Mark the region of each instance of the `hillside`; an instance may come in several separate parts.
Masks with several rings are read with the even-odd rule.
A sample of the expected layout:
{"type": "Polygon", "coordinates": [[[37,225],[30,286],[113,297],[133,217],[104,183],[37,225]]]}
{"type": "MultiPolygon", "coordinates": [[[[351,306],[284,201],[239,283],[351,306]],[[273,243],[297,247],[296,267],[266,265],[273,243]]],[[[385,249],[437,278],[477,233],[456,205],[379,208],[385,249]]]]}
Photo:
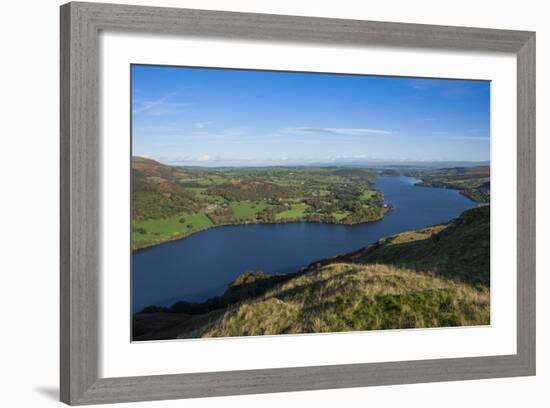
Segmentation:
{"type": "Polygon", "coordinates": [[[383,265],[331,264],[296,278],[275,288],[251,303],[242,305],[226,314],[223,318],[201,333],[201,337],[216,337],[275,334],[326,332],[427,327],[440,327],[485,324],[489,324],[489,293],[487,289],[476,289],[468,285],[442,279],[413,270],[383,265]]]}
{"type": "Polygon", "coordinates": [[[186,173],[176,168],[163,165],[153,160],[137,157],[132,157],[132,196],[133,220],[142,220],[158,218],[165,218],[183,212],[194,212],[199,208],[199,204],[194,195],[186,190],[177,183],[178,178],[184,177],[186,173]]]}
{"type": "Polygon", "coordinates": [[[449,188],[459,190],[460,192],[474,201],[481,203],[488,203],[490,200],[490,166],[476,166],[474,167],[461,167],[438,169],[408,172],[407,174],[418,178],[422,180],[418,185],[425,186],[449,188]]]}
{"type": "Polygon", "coordinates": [[[489,272],[489,205],[468,210],[447,224],[396,235],[352,253],[317,262],[294,274],[270,276],[260,273],[244,273],[232,283],[224,295],[200,304],[181,302],[168,309],[152,308],[134,317],[134,339],[243,336],[248,335],[319,332],[336,332],[340,331],[473,325],[484,325],[490,323],[489,272]]]}
{"type": "Polygon", "coordinates": [[[490,285],[490,206],[484,205],[466,211],[446,225],[439,225],[414,231],[406,232],[381,240],[377,243],[350,254],[323,261],[328,262],[343,260],[366,264],[383,264],[403,267],[423,272],[428,271],[438,275],[472,284],[490,285]]]}

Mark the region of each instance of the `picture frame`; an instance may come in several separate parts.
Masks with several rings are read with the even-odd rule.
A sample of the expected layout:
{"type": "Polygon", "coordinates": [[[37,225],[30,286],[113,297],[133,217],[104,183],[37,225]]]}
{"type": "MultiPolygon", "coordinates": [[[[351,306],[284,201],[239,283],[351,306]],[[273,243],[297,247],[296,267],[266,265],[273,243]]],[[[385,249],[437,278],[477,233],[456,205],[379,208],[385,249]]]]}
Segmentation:
{"type": "Polygon", "coordinates": [[[289,16],[74,2],[60,6],[61,32],[60,182],[61,186],[60,271],[60,391],[61,401],[75,405],[295,391],[535,375],[535,39],[535,32],[289,16]],[[99,298],[100,241],[99,212],[100,181],[98,163],[102,160],[99,145],[99,34],[102,30],[203,37],[357,46],[377,45],[397,47],[515,53],[517,61],[517,353],[513,355],[319,366],[132,377],[100,378],[98,332],[100,327],[98,306],[99,298]]]}

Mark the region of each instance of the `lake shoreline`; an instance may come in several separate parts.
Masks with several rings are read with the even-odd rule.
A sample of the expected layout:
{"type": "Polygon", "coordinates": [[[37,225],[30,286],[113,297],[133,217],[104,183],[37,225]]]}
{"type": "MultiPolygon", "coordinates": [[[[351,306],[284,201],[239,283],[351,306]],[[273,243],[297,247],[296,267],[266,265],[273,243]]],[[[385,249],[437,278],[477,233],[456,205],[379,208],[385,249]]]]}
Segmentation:
{"type": "Polygon", "coordinates": [[[199,303],[220,295],[226,288],[223,283],[229,283],[245,271],[262,271],[268,274],[283,274],[295,272],[319,262],[350,254],[385,237],[448,222],[464,211],[475,206],[475,202],[454,190],[441,188],[417,188],[414,178],[404,176],[396,177],[379,177],[379,188],[384,194],[386,203],[393,205],[377,220],[355,224],[339,222],[331,223],[302,220],[289,220],[265,223],[251,222],[213,226],[208,234],[199,234],[191,240],[177,238],[160,244],[134,251],[132,272],[134,281],[132,310],[136,312],[149,305],[168,306],[182,299],[199,303]]]}
{"type": "MultiPolygon", "coordinates": [[[[301,223],[323,224],[332,225],[361,225],[379,221],[388,213],[392,211],[396,207],[392,204],[386,203],[387,206],[381,217],[371,220],[363,222],[346,222],[334,221],[330,222],[324,221],[315,221],[304,219],[294,219],[275,221],[270,222],[266,221],[259,221],[257,222],[248,220],[244,222],[234,222],[230,223],[213,225],[199,230],[188,233],[180,234],[165,240],[158,242],[154,242],[142,245],[131,249],[132,253],[136,253],[145,250],[176,241],[186,239],[196,234],[217,228],[223,227],[245,225],[271,225],[278,224],[301,223]]],[[[444,185],[430,185],[420,178],[414,177],[416,180],[413,184],[415,187],[436,188],[451,190],[459,192],[462,195],[478,205],[483,204],[490,204],[475,199],[465,192],[464,190],[444,185]]]]}
{"type": "Polygon", "coordinates": [[[316,221],[304,219],[294,219],[275,221],[270,222],[264,221],[251,221],[230,223],[213,225],[200,230],[185,234],[175,236],[165,240],[144,245],[136,248],[132,248],[132,253],[136,253],[170,243],[177,241],[186,239],[194,235],[211,230],[219,228],[246,225],[280,225],[296,223],[297,224],[303,223],[308,224],[344,225],[363,225],[382,220],[386,214],[395,209],[395,205],[387,204],[382,215],[378,218],[361,222],[345,222],[335,221],[331,222],[323,221],[316,221]]]}
{"type": "Polygon", "coordinates": [[[441,184],[441,185],[428,184],[428,182],[422,181],[424,180],[419,179],[420,181],[414,184],[414,186],[428,188],[438,188],[451,190],[456,191],[465,197],[469,199],[475,203],[479,205],[485,205],[485,204],[489,205],[491,203],[485,201],[479,200],[469,194],[463,189],[458,188],[441,184]]]}
{"type": "MultiPolygon", "coordinates": [[[[188,233],[178,234],[162,241],[147,243],[131,249],[133,254],[162,245],[177,241],[183,240],[199,233],[211,230],[217,228],[244,225],[265,225],[280,224],[303,223],[337,225],[363,225],[382,220],[386,215],[388,213],[395,209],[395,205],[388,203],[384,203],[385,207],[381,217],[367,221],[361,222],[348,222],[334,221],[330,222],[326,221],[315,221],[304,219],[292,219],[276,221],[255,221],[247,220],[243,222],[235,222],[224,224],[218,224],[188,233]]],[[[421,178],[413,177],[415,180],[413,184],[416,187],[423,187],[442,188],[440,187],[428,186],[420,183],[425,183],[421,178]]],[[[378,176],[381,177],[396,177],[394,176],[378,176]]],[[[464,196],[471,200],[471,198],[464,194],[464,196]]]]}

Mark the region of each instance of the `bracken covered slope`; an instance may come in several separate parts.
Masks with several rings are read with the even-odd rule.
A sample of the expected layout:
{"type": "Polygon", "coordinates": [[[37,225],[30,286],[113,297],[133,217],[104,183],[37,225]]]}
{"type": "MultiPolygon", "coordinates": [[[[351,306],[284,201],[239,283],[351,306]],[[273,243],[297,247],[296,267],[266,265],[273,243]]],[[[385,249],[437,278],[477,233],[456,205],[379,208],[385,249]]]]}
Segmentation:
{"type": "Polygon", "coordinates": [[[132,157],[132,196],[133,218],[135,220],[150,219],[168,217],[186,211],[190,212],[195,211],[199,208],[199,204],[193,194],[187,191],[177,183],[178,177],[183,177],[186,173],[181,169],[163,165],[153,160],[139,157],[132,157]]]}

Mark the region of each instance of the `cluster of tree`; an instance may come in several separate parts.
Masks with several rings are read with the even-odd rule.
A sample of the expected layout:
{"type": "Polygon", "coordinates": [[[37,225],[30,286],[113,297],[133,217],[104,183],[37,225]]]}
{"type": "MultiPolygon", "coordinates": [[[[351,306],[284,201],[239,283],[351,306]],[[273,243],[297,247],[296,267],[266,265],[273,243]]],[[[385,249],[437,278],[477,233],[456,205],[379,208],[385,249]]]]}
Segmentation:
{"type": "Polygon", "coordinates": [[[464,195],[468,197],[474,201],[481,203],[488,203],[490,200],[490,190],[488,186],[479,186],[478,188],[470,189],[466,189],[461,191],[464,195]]]}
{"type": "Polygon", "coordinates": [[[460,191],[466,196],[477,202],[486,203],[490,202],[490,170],[489,166],[479,166],[475,167],[462,167],[409,172],[408,175],[416,177],[423,181],[418,184],[426,186],[452,188],[460,191]]]}
{"type": "Polygon", "coordinates": [[[384,196],[382,192],[378,191],[377,190],[374,194],[373,193],[367,201],[366,199],[366,203],[371,206],[378,207],[383,207],[384,205],[384,196]]]}
{"type": "Polygon", "coordinates": [[[358,222],[371,220],[379,218],[380,210],[384,204],[383,194],[379,192],[375,192],[366,200],[360,198],[364,191],[360,186],[350,186],[348,189],[338,186],[332,189],[329,197],[314,197],[303,200],[308,206],[307,212],[309,219],[324,222],[329,222],[331,215],[335,212],[348,212],[353,214],[357,214],[358,222]],[[370,211],[365,211],[365,204],[371,207],[375,207],[370,211]]]}
{"type": "Polygon", "coordinates": [[[287,207],[283,205],[277,205],[270,207],[263,210],[256,215],[256,217],[257,221],[267,223],[276,221],[276,214],[287,210],[287,207]]]}
{"type": "Polygon", "coordinates": [[[208,189],[208,194],[217,195],[222,197],[229,201],[243,201],[247,200],[252,201],[271,201],[294,197],[298,194],[297,189],[289,186],[282,186],[270,182],[253,180],[245,180],[234,183],[215,186],[208,189]]]}
{"type": "Polygon", "coordinates": [[[331,174],[342,177],[358,179],[362,181],[367,180],[367,181],[376,176],[376,174],[372,170],[359,168],[338,168],[331,171],[331,174]]]}
{"type": "Polygon", "coordinates": [[[336,220],[331,214],[325,213],[306,212],[306,220],[312,222],[334,223],[336,222],[336,220]]]}
{"type": "Polygon", "coordinates": [[[215,224],[228,224],[234,222],[234,215],[232,209],[229,207],[219,207],[213,211],[206,214],[211,220],[215,224]]]}
{"type": "Polygon", "coordinates": [[[362,207],[351,213],[346,217],[346,222],[354,223],[358,223],[371,221],[379,219],[384,215],[384,209],[380,207],[372,207],[362,207]]]}
{"type": "Polygon", "coordinates": [[[332,196],[336,199],[340,201],[351,200],[358,200],[362,194],[365,190],[364,185],[353,183],[348,183],[350,184],[344,183],[346,184],[339,184],[331,187],[330,191],[332,196]]]}
{"type": "Polygon", "coordinates": [[[141,227],[137,227],[133,226],[132,228],[132,232],[135,232],[141,234],[147,234],[147,230],[145,228],[141,227]]]}

